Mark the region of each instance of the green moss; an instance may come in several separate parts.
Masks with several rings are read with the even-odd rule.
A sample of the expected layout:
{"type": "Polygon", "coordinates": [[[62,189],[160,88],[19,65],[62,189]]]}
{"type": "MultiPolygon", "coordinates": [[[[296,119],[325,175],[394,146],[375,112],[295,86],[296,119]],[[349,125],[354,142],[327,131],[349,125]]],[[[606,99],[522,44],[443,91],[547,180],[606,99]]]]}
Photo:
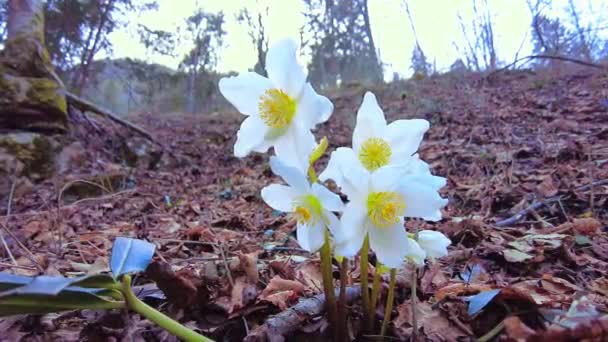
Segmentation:
{"type": "Polygon", "coordinates": [[[0,149],[4,150],[15,157],[24,164],[23,175],[33,178],[45,178],[53,174],[54,168],[54,157],[56,153],[55,145],[51,137],[35,133],[27,133],[13,133],[0,135],[0,149]]]}
{"type": "Polygon", "coordinates": [[[28,101],[52,108],[56,108],[59,112],[67,114],[67,105],[65,97],[61,94],[59,85],[54,81],[50,79],[40,78],[35,79],[30,79],[30,87],[28,90],[27,95],[28,101]]]}

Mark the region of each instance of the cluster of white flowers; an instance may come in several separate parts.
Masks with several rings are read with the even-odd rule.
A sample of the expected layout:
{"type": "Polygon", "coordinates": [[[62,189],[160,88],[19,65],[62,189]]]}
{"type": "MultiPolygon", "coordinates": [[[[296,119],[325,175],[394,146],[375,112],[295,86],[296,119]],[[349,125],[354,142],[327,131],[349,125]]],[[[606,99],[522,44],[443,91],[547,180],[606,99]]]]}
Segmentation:
{"type": "Polygon", "coordinates": [[[276,155],[269,160],[272,171],[283,179],[288,185],[272,184],[261,190],[262,198],[270,206],[279,211],[291,213],[297,220],[297,239],[302,247],[312,252],[317,251],[324,244],[327,228],[332,236],[336,254],[350,258],[358,253],[366,238],[381,263],[391,268],[398,268],[406,261],[422,266],[426,258],[437,258],[446,255],[450,240],[439,232],[424,230],[415,235],[407,233],[404,227],[404,217],[436,221],[441,219],[441,209],[448,201],[440,197],[438,190],[445,185],[445,179],[431,175],[428,164],[421,160],[416,152],[430,124],[424,119],[399,120],[387,124],[384,114],[372,93],[366,93],[358,113],[352,139],[352,148],[341,147],[332,152],[327,168],[318,176],[321,181],[332,179],[348,198],[348,203],[344,204],[340,197],[306,175],[310,166],[310,156],[317,146],[311,130],[318,124],[328,120],[333,110],[333,104],[326,98],[316,93],[306,78],[305,70],[297,61],[297,44],[287,38],[272,46],[267,53],[266,64],[268,78],[250,72],[222,79],[219,84],[220,91],[242,114],[249,116],[242,122],[233,151],[237,157],[243,157],[252,152],[266,152],[272,145],[276,155]],[[335,213],[341,213],[340,220],[335,213]]]}

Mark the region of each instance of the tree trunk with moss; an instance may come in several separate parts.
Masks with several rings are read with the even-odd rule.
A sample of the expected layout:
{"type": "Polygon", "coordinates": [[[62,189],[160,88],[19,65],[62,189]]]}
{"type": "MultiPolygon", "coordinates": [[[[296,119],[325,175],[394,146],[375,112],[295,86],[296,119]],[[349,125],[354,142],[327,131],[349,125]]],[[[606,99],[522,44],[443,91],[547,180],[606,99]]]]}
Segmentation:
{"type": "Polygon", "coordinates": [[[68,131],[68,123],[67,106],[64,85],[54,71],[50,57],[45,45],[43,3],[38,0],[9,0],[9,10],[7,24],[7,37],[4,50],[0,52],[0,130],[5,131],[10,130],[62,133],[68,131]]]}
{"type": "Polygon", "coordinates": [[[4,50],[0,52],[0,199],[6,196],[17,196],[31,188],[31,181],[35,182],[50,177],[55,171],[55,160],[62,149],[66,139],[65,134],[68,130],[68,118],[65,86],[55,72],[45,45],[44,32],[44,15],[42,2],[38,0],[9,0],[9,10],[7,24],[7,37],[4,50]]]}

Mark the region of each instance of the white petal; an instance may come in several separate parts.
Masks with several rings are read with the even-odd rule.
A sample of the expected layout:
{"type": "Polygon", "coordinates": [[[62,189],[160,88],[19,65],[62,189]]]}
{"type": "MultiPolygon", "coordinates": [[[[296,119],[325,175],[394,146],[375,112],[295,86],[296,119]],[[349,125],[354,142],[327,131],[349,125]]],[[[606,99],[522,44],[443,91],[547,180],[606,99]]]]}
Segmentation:
{"type": "Polygon", "coordinates": [[[329,161],[327,166],[323,172],[319,176],[320,181],[324,181],[331,179],[335,182],[338,187],[342,188],[345,181],[343,177],[344,173],[344,170],[350,170],[351,166],[359,164],[357,157],[352,149],[344,147],[340,147],[331,153],[329,161]]]}
{"type": "Polygon", "coordinates": [[[296,168],[306,175],[309,163],[309,157],[316,145],[313,134],[309,130],[302,127],[297,123],[293,123],[285,134],[276,140],[274,144],[275,153],[282,161],[288,165],[296,168]]]}
{"type": "Polygon", "coordinates": [[[371,174],[371,187],[372,191],[395,191],[400,186],[401,181],[405,174],[404,169],[400,167],[392,165],[388,165],[380,168],[371,174]]]}
{"type": "Polygon", "coordinates": [[[265,134],[267,130],[267,127],[259,117],[254,116],[250,116],[243,121],[237,133],[237,139],[234,148],[234,152],[235,156],[241,158],[246,156],[253,151],[260,152],[266,152],[270,146],[270,142],[265,140],[265,134]]]}
{"type": "Polygon", "coordinates": [[[407,176],[402,182],[399,191],[404,198],[406,207],[405,214],[406,217],[420,218],[431,221],[438,221],[442,218],[440,209],[444,207],[447,203],[447,199],[441,198],[438,192],[433,188],[427,185],[415,181],[415,177],[407,176]]]}
{"type": "Polygon", "coordinates": [[[367,196],[369,191],[371,175],[369,171],[364,168],[361,164],[353,164],[355,165],[343,166],[343,181],[341,191],[348,196],[349,201],[363,203],[367,200],[367,196]]]}
{"type": "Polygon", "coordinates": [[[353,238],[340,242],[336,242],[335,249],[335,254],[344,257],[351,258],[358,254],[363,244],[364,238],[367,232],[364,228],[362,234],[356,234],[353,238]]]}
{"type": "Polygon", "coordinates": [[[325,228],[325,224],[322,220],[318,220],[318,221],[311,225],[303,224],[298,223],[296,233],[298,242],[302,248],[310,252],[315,252],[323,246],[324,240],[325,228]]]}
{"type": "Polygon", "coordinates": [[[316,183],[312,185],[312,191],[315,196],[319,199],[323,207],[329,211],[340,212],[344,209],[344,204],[341,199],[338,195],[330,191],[322,185],[316,183]]]}
{"type": "Polygon", "coordinates": [[[420,183],[430,187],[436,191],[437,191],[446,185],[446,178],[441,177],[432,175],[429,173],[423,174],[425,173],[417,173],[419,174],[414,174],[409,177],[412,181],[420,183]]]}
{"type": "Polygon", "coordinates": [[[313,128],[318,124],[327,121],[333,112],[333,105],[329,100],[329,99],[316,93],[310,83],[306,83],[302,92],[302,94],[297,104],[297,109],[295,119],[300,121],[305,128],[313,128]]]}
{"type": "Polygon", "coordinates": [[[411,156],[417,151],[425,133],[429,128],[429,121],[422,119],[412,119],[410,120],[397,120],[388,125],[386,131],[386,139],[391,147],[392,153],[392,157],[398,160],[411,156]]]}
{"type": "Polygon", "coordinates": [[[413,239],[408,237],[408,241],[407,248],[408,251],[406,257],[407,261],[412,263],[419,267],[424,266],[424,262],[427,255],[424,249],[413,239]]]}
{"type": "Polygon", "coordinates": [[[428,230],[423,230],[418,233],[418,244],[426,251],[427,257],[432,258],[439,258],[448,255],[447,247],[451,244],[450,239],[440,232],[428,230]]]}
{"type": "Polygon", "coordinates": [[[265,203],[274,209],[280,211],[285,212],[289,212],[293,211],[293,203],[295,199],[299,194],[294,188],[288,186],[276,184],[272,184],[265,187],[261,190],[261,196],[265,203]]]}
{"type": "Polygon", "coordinates": [[[302,66],[298,63],[296,55],[297,49],[297,44],[291,39],[283,39],[272,45],[268,51],[266,57],[266,70],[270,79],[275,86],[281,89],[294,98],[299,98],[304,86],[306,78],[306,74],[302,66]]]}
{"type": "MultiPolygon", "coordinates": [[[[345,208],[340,220],[340,229],[339,233],[334,235],[336,243],[340,243],[354,239],[359,239],[363,241],[360,236],[365,234],[367,229],[366,216],[367,215],[365,207],[351,201],[345,208]]],[[[357,247],[360,248],[361,244],[357,247]]]]}
{"type": "Polygon", "coordinates": [[[373,227],[369,229],[370,245],[371,249],[375,252],[379,261],[390,268],[399,268],[403,263],[408,251],[407,249],[408,245],[407,234],[403,226],[403,221],[401,220],[397,224],[385,228],[373,227]]]}
{"type": "Polygon", "coordinates": [[[367,92],[359,109],[357,115],[357,121],[353,133],[353,149],[357,152],[363,142],[368,139],[374,137],[383,138],[386,128],[386,120],[383,112],[377,102],[375,95],[371,92],[367,92]]]}
{"type": "Polygon", "coordinates": [[[258,74],[252,72],[248,72],[235,76],[222,78],[219,82],[219,89],[222,94],[229,102],[235,106],[238,111],[246,115],[258,115],[258,106],[259,100],[266,90],[272,88],[272,84],[270,80],[258,74]]]}
{"type": "Polygon", "coordinates": [[[269,162],[271,169],[274,173],[280,177],[288,184],[299,194],[306,193],[310,191],[310,186],[306,177],[301,171],[296,168],[286,164],[284,162],[280,157],[272,156],[269,162]]]}
{"type": "Polygon", "coordinates": [[[328,210],[324,210],[322,214],[323,214],[323,216],[327,221],[327,226],[331,233],[335,236],[336,234],[340,236],[341,230],[340,232],[341,227],[340,222],[336,215],[328,210]]]}

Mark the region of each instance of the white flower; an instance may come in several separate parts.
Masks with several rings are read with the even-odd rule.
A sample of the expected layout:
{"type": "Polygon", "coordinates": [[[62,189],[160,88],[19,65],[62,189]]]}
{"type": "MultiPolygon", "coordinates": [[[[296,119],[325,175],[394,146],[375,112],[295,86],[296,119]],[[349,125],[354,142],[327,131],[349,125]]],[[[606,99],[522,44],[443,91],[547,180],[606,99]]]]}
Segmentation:
{"type": "Polygon", "coordinates": [[[326,226],[334,234],[339,228],[339,220],[333,212],[341,212],[345,206],[339,196],[317,183],[310,185],[305,175],[296,168],[286,165],[276,157],[270,157],[270,164],[272,171],[283,179],[288,185],[271,184],[262,189],[261,194],[264,201],[275,210],[292,213],[297,220],[297,238],[301,247],[311,252],[315,252],[323,245],[326,226]]]}
{"type": "Polygon", "coordinates": [[[391,268],[396,268],[400,266],[408,253],[408,237],[403,225],[403,216],[441,219],[440,210],[448,201],[441,198],[435,189],[419,182],[420,175],[407,175],[402,168],[394,166],[383,167],[370,174],[359,165],[344,165],[350,171],[344,174],[342,190],[348,197],[350,202],[346,206],[342,215],[340,225],[340,230],[334,233],[336,244],[336,253],[348,257],[353,257],[359,251],[366,236],[369,236],[370,247],[376,254],[380,262],[391,268]]]}
{"type": "Polygon", "coordinates": [[[428,230],[423,230],[418,233],[418,243],[422,249],[426,252],[427,257],[431,259],[435,258],[439,258],[448,255],[447,247],[451,244],[450,239],[440,232],[428,230]]]}
{"type": "Polygon", "coordinates": [[[413,239],[408,237],[408,252],[405,257],[407,261],[419,267],[424,266],[424,262],[427,255],[424,249],[413,239]]]}
{"type": "MultiPolygon", "coordinates": [[[[321,180],[333,179],[338,186],[342,187],[344,173],[348,172],[348,167],[353,164],[359,164],[369,172],[373,172],[381,167],[389,165],[401,165],[410,173],[423,170],[425,166],[428,172],[428,165],[420,160],[416,154],[424,134],[429,128],[429,122],[423,119],[399,120],[387,124],[383,111],[379,106],[373,93],[367,91],[357,114],[357,120],[352,139],[352,148],[341,147],[332,153],[330,160],[326,169],[320,176],[321,180]]],[[[436,176],[435,183],[444,182],[443,178],[436,176]]],[[[434,180],[430,178],[426,180],[434,180]]]]}
{"type": "Polygon", "coordinates": [[[298,64],[296,57],[297,46],[293,40],[284,39],[272,46],[266,55],[266,67],[268,78],[252,72],[243,73],[233,77],[222,78],[219,83],[219,88],[224,97],[235,106],[237,110],[248,117],[244,120],[237,134],[237,140],[234,147],[234,152],[237,157],[244,157],[253,151],[264,153],[273,145],[276,154],[286,163],[303,171],[308,167],[308,156],[315,145],[314,137],[310,131],[317,124],[327,121],[333,110],[333,105],[327,98],[317,94],[306,80],[306,74],[302,66],[298,64]]]}

